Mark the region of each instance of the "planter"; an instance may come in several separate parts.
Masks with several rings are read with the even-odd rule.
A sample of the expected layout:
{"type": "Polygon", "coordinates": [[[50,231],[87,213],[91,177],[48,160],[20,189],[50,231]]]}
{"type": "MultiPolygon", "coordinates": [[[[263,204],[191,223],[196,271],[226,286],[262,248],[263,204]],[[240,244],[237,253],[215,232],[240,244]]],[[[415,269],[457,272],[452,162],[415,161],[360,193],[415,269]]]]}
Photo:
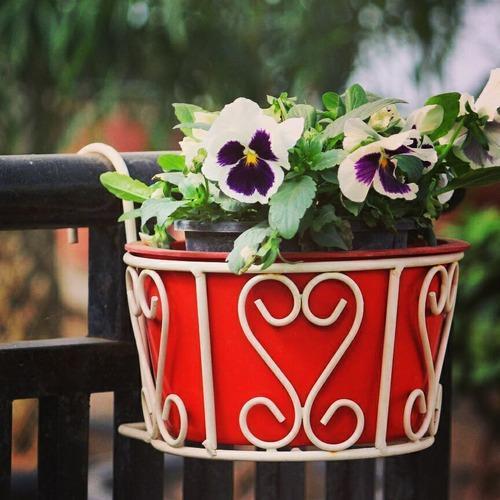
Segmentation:
{"type": "MultiPolygon", "coordinates": [[[[232,250],[234,241],[241,233],[254,226],[255,222],[238,222],[234,221],[220,222],[210,222],[186,220],[174,222],[174,229],[185,232],[186,250],[190,251],[203,252],[215,251],[228,252],[232,250]]],[[[418,228],[414,221],[409,219],[402,219],[395,224],[396,231],[378,228],[370,228],[360,221],[354,218],[350,220],[353,236],[353,250],[374,250],[406,248],[408,244],[409,236],[415,233],[418,228]]],[[[299,242],[295,238],[291,240],[283,240],[281,244],[281,251],[300,251],[299,242]]]]}
{"type": "Polygon", "coordinates": [[[276,263],[263,273],[253,270],[242,276],[231,275],[224,261],[226,253],[155,249],[134,243],[126,245],[127,285],[130,308],[141,365],[145,426],[121,426],[121,433],[149,441],[158,449],[179,455],[221,459],[272,460],[330,460],[393,455],[415,451],[431,446],[438,426],[441,397],[440,376],[454,308],[458,276],[458,264],[468,244],[448,240],[436,246],[378,251],[287,253],[286,258],[298,263],[276,263]],[[254,445],[257,450],[221,450],[220,446],[254,445]],[[286,449],[276,454],[258,450],[286,449]],[[201,443],[197,446],[184,446],[186,441],[201,443]]]}
{"type": "MultiPolygon", "coordinates": [[[[127,241],[125,257],[127,296],[140,365],[144,422],[120,425],[119,433],[151,443],[158,450],[182,456],[226,460],[287,461],[336,460],[389,456],[419,451],[432,445],[438,428],[442,396],[440,378],[455,305],[458,282],[458,265],[468,245],[462,241],[442,240],[435,246],[341,252],[285,252],[286,262],[275,263],[264,271],[251,267],[243,276],[231,274],[225,260],[228,253],[154,249],[138,243],[135,224],[131,218],[125,221],[127,241]]],[[[119,153],[106,145],[89,145],[81,151],[103,154],[121,174],[128,171],[119,153]]],[[[123,201],[125,213],[134,208],[132,201],[123,201]]]]}

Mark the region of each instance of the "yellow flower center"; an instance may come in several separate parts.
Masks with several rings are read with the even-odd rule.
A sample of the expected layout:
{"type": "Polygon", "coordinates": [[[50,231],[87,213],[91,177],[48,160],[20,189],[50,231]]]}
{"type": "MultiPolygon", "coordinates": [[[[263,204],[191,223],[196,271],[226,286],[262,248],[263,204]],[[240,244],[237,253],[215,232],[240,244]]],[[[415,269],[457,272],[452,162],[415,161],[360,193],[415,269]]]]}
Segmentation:
{"type": "Polygon", "coordinates": [[[379,160],[379,167],[383,169],[386,169],[389,165],[389,161],[388,157],[383,154],[381,154],[381,156],[379,160]]]}
{"type": "Polygon", "coordinates": [[[244,153],[245,160],[246,166],[254,166],[256,165],[258,160],[258,156],[256,152],[249,148],[247,148],[244,153]]]}

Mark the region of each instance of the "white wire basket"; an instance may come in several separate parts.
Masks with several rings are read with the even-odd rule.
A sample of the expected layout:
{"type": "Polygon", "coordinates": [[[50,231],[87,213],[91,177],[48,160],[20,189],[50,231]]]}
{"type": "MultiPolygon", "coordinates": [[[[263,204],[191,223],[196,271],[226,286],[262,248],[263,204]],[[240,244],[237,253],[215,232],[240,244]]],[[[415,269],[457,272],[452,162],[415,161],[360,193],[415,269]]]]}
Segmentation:
{"type": "MultiPolygon", "coordinates": [[[[180,456],[221,460],[284,461],[324,461],[382,457],[415,452],[432,446],[438,428],[442,397],[441,374],[454,311],[458,280],[458,264],[467,245],[450,241],[435,249],[394,251],[371,258],[353,253],[325,260],[274,264],[264,271],[252,267],[244,277],[232,275],[224,261],[200,259],[183,252],[142,251],[140,246],[130,245],[125,253],[127,296],[140,365],[144,421],[119,426],[120,434],[145,441],[160,451],[180,456]],[[306,335],[305,339],[318,334],[315,351],[297,351],[296,362],[284,367],[282,351],[271,349],[266,339],[272,335],[286,349],[287,337],[306,335]],[[352,373],[353,386],[366,387],[362,395],[357,389],[339,395],[338,386],[346,387],[346,374],[352,373]],[[177,346],[188,339],[192,343],[191,358],[177,346]],[[223,336],[230,336],[234,352],[224,348],[223,336]],[[252,353],[243,359],[235,359],[240,348],[252,353]],[[324,360],[322,366],[311,365],[311,358],[324,360]],[[367,352],[363,345],[373,346],[373,352],[367,352]],[[325,306],[327,289],[331,303],[325,306]],[[366,376],[368,365],[376,367],[366,376]],[[403,346],[402,337],[412,337],[403,346]],[[220,327],[231,320],[229,329],[220,327]],[[267,387],[262,385],[264,380],[272,380],[267,387]],[[238,375],[244,382],[239,390],[238,375]],[[278,301],[280,314],[272,303],[278,301]],[[223,286],[223,299],[217,296],[223,286]],[[412,369],[420,375],[412,378],[412,369]],[[267,431],[274,426],[274,436],[267,431]],[[362,377],[370,381],[363,386],[362,377]]],[[[82,152],[97,152],[107,157],[118,171],[127,172],[119,153],[104,145],[89,145],[82,152]]],[[[134,223],[127,220],[126,231],[129,244],[136,240],[134,223]]]]}

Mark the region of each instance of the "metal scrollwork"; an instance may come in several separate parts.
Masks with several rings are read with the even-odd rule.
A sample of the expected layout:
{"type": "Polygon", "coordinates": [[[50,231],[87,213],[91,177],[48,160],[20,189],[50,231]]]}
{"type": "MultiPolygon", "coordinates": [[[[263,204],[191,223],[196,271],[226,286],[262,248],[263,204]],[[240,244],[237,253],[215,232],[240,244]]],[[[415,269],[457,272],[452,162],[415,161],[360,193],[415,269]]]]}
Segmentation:
{"type": "Polygon", "coordinates": [[[332,272],[318,275],[307,284],[302,295],[293,281],[284,275],[259,275],[250,279],[243,288],[239,298],[238,309],[241,326],[248,340],[288,393],[294,407],[294,421],[291,429],[285,437],[276,441],[264,441],[255,436],[248,427],[247,418],[249,411],[256,405],[265,405],[281,424],[286,419],[274,402],[266,397],[256,397],[246,402],[240,413],[240,426],[245,437],[253,444],[262,448],[275,449],[288,445],[298,433],[302,423],[309,439],[320,449],[330,451],[338,451],[350,447],[359,439],[364,427],[364,414],[357,402],[347,399],[340,399],[332,403],[320,420],[323,425],[327,425],[337,410],[342,407],[349,407],[356,415],[356,426],[350,437],[343,442],[333,444],[322,441],[315,435],[310,422],[311,411],[316,397],[351,344],[358,332],[363,315],[364,307],[363,299],[360,289],[352,279],[341,273],[332,272]],[[256,300],[255,305],[266,321],[271,325],[281,327],[292,323],[302,311],[306,318],[315,325],[325,327],[330,326],[336,322],[346,307],[347,300],[342,298],[327,318],[320,318],[311,311],[309,302],[312,291],[320,283],[326,280],[340,281],[348,286],[354,295],[356,307],[355,317],[350,329],[337,351],[333,355],[306,398],[304,408],[302,408],[298,394],[289,380],[267,351],[257,339],[250,328],[246,314],[246,300],[251,289],[264,280],[272,280],[280,282],[289,289],[293,299],[293,306],[289,314],[282,318],[276,318],[271,315],[262,300],[256,300]]]}
{"type": "Polygon", "coordinates": [[[452,321],[457,292],[459,270],[458,263],[454,262],[447,268],[442,265],[433,266],[425,276],[419,296],[418,313],[419,333],[428,379],[428,387],[426,393],[420,388],[416,388],[410,393],[405,406],[403,422],[405,432],[408,438],[413,441],[419,440],[428,432],[432,435],[436,434],[439,423],[442,395],[442,387],[439,382],[452,321]],[[445,318],[436,360],[434,364],[429,338],[427,323],[427,309],[434,316],[445,314],[445,318]],[[412,428],[411,419],[413,409],[418,402],[418,411],[425,416],[416,433],[412,428]],[[441,279],[440,288],[438,295],[433,291],[429,291],[433,278],[439,274],[441,279]]]}
{"type": "Polygon", "coordinates": [[[175,394],[169,394],[162,403],[162,393],[167,347],[169,320],[169,307],[167,294],[164,285],[160,276],[156,271],[145,269],[138,274],[134,268],[128,267],[126,271],[126,280],[127,294],[134,335],[138,350],[142,384],[141,399],[146,428],[150,439],[156,439],[159,433],[166,443],[173,447],[183,446],[187,432],[187,414],[185,406],[181,398],[175,394]],[[157,367],[156,382],[153,377],[153,372],[149,355],[146,320],[158,320],[161,312],[160,344],[157,367]],[[180,419],[180,428],[177,437],[171,435],[164,422],[168,419],[172,405],[176,406],[180,419]],[[148,301],[146,291],[146,279],[152,280],[157,290],[157,295],[153,295],[148,301]]]}

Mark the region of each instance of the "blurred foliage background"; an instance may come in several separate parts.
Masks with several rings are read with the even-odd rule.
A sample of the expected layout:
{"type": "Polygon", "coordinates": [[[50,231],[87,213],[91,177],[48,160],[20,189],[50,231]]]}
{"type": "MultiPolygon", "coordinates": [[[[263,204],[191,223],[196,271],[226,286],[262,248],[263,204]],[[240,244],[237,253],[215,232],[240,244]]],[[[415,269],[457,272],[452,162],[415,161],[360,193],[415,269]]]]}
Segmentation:
{"type": "Polygon", "coordinates": [[[429,72],[439,71],[461,19],[463,0],[421,0],[414,2],[399,0],[336,0],[332,2],[321,0],[157,0],[143,1],[109,0],[102,2],[91,0],[1,0],[0,5],[0,72],[2,79],[0,90],[0,145],[3,153],[52,151],[66,142],[83,121],[107,113],[120,102],[125,102],[130,111],[147,117],[144,121],[152,149],[165,147],[165,138],[174,118],[169,103],[180,101],[196,102],[210,108],[242,95],[262,101],[266,93],[277,94],[284,89],[305,98],[328,89],[342,89],[350,75],[363,42],[374,36],[395,37],[414,44],[414,73],[417,80],[429,72]]]}
{"type": "Polygon", "coordinates": [[[471,245],[461,269],[460,286],[456,308],[457,312],[454,325],[454,367],[453,376],[458,389],[473,396],[479,409],[498,439],[500,432],[499,424],[500,418],[500,285],[500,209],[491,207],[481,211],[475,211],[469,205],[463,212],[444,232],[449,236],[469,241],[471,245]]]}
{"type": "MultiPolygon", "coordinates": [[[[314,102],[325,90],[341,90],[356,77],[369,90],[415,100],[432,91],[459,90],[477,94],[485,82],[490,68],[500,65],[500,2],[493,0],[305,0],[0,0],[0,154],[73,151],[90,140],[104,140],[123,150],[175,148],[174,118],[170,103],[188,101],[213,109],[243,94],[264,104],[265,94],[278,95],[282,90],[314,102]]],[[[496,189],[466,198],[465,209],[451,215],[442,227],[447,234],[473,242],[463,266],[454,337],[455,377],[457,388],[475,403],[489,429],[488,436],[498,440],[500,408],[500,222],[496,189]]],[[[2,233],[3,251],[0,257],[0,274],[3,290],[0,323],[0,340],[58,335],[60,302],[53,260],[55,245],[51,233],[2,233]],[[10,270],[19,265],[20,248],[25,248],[27,268],[43,270],[23,279],[26,286],[18,287],[10,270]],[[33,303],[31,294],[36,294],[39,317],[26,316],[19,304],[33,303]]],[[[478,498],[488,498],[483,490],[478,498]]]]}

